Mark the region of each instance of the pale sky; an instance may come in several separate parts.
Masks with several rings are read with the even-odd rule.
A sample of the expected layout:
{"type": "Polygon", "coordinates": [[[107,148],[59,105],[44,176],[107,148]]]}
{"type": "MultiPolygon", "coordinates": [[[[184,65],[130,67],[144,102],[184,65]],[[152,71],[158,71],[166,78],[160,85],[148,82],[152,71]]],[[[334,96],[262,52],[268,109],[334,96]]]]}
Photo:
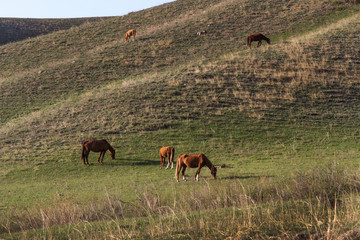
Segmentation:
{"type": "Polygon", "coordinates": [[[90,17],[113,16],[121,16],[131,12],[133,12],[170,2],[175,0],[0,0],[0,18],[12,17],[23,18],[67,18],[90,17]]]}

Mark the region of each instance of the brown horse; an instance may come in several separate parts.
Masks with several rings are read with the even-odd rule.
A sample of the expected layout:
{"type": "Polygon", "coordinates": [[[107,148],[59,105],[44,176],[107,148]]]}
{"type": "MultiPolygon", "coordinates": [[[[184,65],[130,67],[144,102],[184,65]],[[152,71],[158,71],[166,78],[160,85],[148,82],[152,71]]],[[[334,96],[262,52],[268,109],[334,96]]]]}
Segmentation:
{"type": "Polygon", "coordinates": [[[137,30],[133,29],[128,31],[127,32],[125,36],[125,40],[124,40],[126,43],[129,38],[130,40],[132,35],[133,36],[133,40],[135,40],[136,32],[136,31],[137,30]]]}
{"type": "Polygon", "coordinates": [[[204,154],[200,153],[198,154],[184,154],[178,157],[176,170],[175,177],[178,183],[179,181],[179,174],[182,168],[182,172],[183,180],[186,181],[184,174],[186,169],[186,167],[194,168],[198,168],[195,175],[195,180],[199,182],[199,176],[200,170],[203,166],[207,166],[211,171],[211,174],[215,180],[216,178],[217,170],[216,168],[204,154]]]}
{"type": "Polygon", "coordinates": [[[171,162],[171,169],[173,169],[173,162],[175,153],[175,149],[173,147],[169,146],[167,147],[162,147],[159,152],[159,155],[161,160],[161,164],[160,168],[161,170],[164,165],[166,157],[167,159],[168,157],[168,163],[166,169],[168,169],[171,162]]]}
{"type": "Polygon", "coordinates": [[[256,41],[258,41],[258,45],[256,46],[260,47],[262,43],[262,40],[265,40],[269,45],[270,43],[270,39],[265,36],[264,35],[260,33],[258,33],[248,36],[247,40],[247,44],[251,50],[251,42],[256,41]]]}
{"type": "Polygon", "coordinates": [[[82,148],[81,159],[85,165],[89,165],[88,158],[90,151],[96,152],[100,152],[99,159],[98,157],[98,162],[102,164],[103,163],[103,159],[106,152],[107,151],[109,151],[112,159],[114,160],[115,158],[115,151],[107,141],[103,139],[104,140],[92,140],[86,141],[82,143],[82,148]],[[101,157],[101,161],[100,159],[101,157]]]}

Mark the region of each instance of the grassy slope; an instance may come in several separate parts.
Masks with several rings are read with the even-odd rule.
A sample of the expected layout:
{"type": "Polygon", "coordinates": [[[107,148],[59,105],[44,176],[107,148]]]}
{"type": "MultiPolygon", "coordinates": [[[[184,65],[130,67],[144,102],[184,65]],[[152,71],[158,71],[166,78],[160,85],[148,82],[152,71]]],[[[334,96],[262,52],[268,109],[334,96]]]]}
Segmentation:
{"type": "MultiPolygon", "coordinates": [[[[11,208],[16,205],[24,207],[54,204],[53,198],[63,198],[88,203],[105,197],[107,192],[127,201],[136,199],[149,188],[167,196],[175,189],[189,191],[196,189],[192,182],[179,185],[172,183],[174,171],[159,171],[157,152],[162,145],[175,145],[177,154],[188,152],[203,152],[216,164],[226,164],[232,167],[219,170],[220,184],[230,184],[235,180],[253,184],[261,178],[275,178],[297,171],[305,171],[315,165],[336,161],[356,170],[358,128],[359,80],[359,62],[355,52],[359,52],[359,19],[358,15],[332,25],[338,18],[351,16],[357,7],[344,5],[340,12],[334,11],[337,6],[330,2],[315,3],[274,1],[262,4],[245,1],[198,1],[189,6],[184,0],[121,17],[1,47],[1,126],[0,133],[2,163],[0,196],[5,196],[0,204],[5,214],[12,214],[11,208]],[[79,157],[79,141],[90,137],[107,138],[117,150],[117,161],[111,161],[106,157],[104,166],[82,167],[79,157]],[[274,45],[248,51],[243,40],[252,29],[268,33],[276,39],[274,45]],[[134,27],[138,28],[138,40],[126,44],[121,41],[125,30],[134,27]],[[301,28],[305,23],[312,31],[304,37],[288,38],[308,32],[301,28]],[[198,38],[195,32],[206,28],[210,34],[198,38]],[[319,30],[320,25],[329,26],[319,30]]],[[[201,173],[205,180],[210,178],[205,168],[201,173]]],[[[97,157],[91,153],[91,162],[95,163],[97,157]]],[[[195,171],[187,170],[191,176],[195,171]]]]}

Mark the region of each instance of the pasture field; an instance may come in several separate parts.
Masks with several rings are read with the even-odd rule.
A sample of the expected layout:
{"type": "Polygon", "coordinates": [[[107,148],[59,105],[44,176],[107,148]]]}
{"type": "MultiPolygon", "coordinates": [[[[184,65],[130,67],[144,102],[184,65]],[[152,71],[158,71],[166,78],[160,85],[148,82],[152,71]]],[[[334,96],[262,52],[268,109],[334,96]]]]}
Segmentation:
{"type": "Polygon", "coordinates": [[[275,0],[260,2],[241,0],[178,1],[127,15],[86,24],[50,34],[0,46],[0,165],[0,239],[292,239],[355,239],[360,237],[359,119],[360,87],[360,7],[358,1],[289,1],[275,0]],[[199,183],[193,180],[196,169],[187,169],[188,181],[177,183],[174,177],[176,169],[160,170],[159,148],[168,145],[175,146],[175,159],[182,153],[204,153],[214,165],[227,165],[218,169],[218,180],[212,180],[209,169],[202,167],[199,183]],[[116,150],[115,161],[106,153],[103,166],[97,163],[98,153],[89,153],[90,166],[84,166],[80,160],[81,140],[104,137],[116,150]],[[271,38],[272,44],[249,50],[246,45],[246,36],[256,30],[271,38]],[[123,43],[124,33],[131,28],[137,28],[137,39],[133,42],[123,43]],[[208,30],[208,35],[197,36],[196,31],[208,30]]]}

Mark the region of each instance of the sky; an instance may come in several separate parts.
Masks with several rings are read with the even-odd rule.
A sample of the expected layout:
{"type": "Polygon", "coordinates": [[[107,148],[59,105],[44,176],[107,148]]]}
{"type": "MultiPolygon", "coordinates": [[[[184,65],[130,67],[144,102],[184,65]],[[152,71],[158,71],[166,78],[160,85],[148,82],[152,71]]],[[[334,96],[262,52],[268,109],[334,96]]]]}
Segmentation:
{"type": "Polygon", "coordinates": [[[12,17],[19,18],[68,18],[91,17],[116,16],[121,16],[131,12],[133,12],[159,5],[164,3],[174,1],[172,0],[0,0],[1,5],[0,10],[0,18],[12,17]]]}

